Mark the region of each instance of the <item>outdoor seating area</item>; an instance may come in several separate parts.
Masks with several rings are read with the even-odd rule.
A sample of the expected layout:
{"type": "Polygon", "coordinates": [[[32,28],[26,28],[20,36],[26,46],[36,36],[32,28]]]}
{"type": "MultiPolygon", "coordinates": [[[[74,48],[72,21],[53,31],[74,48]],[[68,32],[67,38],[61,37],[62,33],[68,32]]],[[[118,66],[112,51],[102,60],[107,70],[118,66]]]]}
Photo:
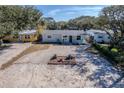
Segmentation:
{"type": "Polygon", "coordinates": [[[70,54],[67,56],[57,56],[56,54],[54,55],[53,55],[48,63],[48,65],[76,65],[75,55],[74,57],[74,55],[70,55],[70,54]]]}

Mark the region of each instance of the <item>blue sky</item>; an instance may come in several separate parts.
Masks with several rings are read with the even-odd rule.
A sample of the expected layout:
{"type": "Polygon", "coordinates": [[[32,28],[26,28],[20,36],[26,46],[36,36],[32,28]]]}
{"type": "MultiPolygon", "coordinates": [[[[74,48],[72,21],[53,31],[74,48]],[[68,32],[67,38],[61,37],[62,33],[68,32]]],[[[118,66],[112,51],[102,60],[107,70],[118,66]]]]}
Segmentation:
{"type": "Polygon", "coordinates": [[[47,17],[52,17],[57,21],[66,21],[70,19],[84,15],[87,16],[85,15],[94,16],[98,16],[100,11],[103,7],[106,7],[102,5],[103,6],[97,5],[37,5],[39,6],[35,6],[45,15],[42,16],[47,17]]]}

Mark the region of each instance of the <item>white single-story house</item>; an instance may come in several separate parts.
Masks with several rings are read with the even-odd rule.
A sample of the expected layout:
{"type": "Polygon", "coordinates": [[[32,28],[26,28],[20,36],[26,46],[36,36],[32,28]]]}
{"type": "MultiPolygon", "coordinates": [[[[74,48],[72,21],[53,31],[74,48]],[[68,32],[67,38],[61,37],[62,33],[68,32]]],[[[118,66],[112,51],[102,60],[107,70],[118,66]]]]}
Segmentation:
{"type": "Polygon", "coordinates": [[[86,33],[82,30],[45,30],[44,32],[43,30],[42,37],[42,42],[45,43],[55,43],[70,44],[84,44],[85,43],[86,45],[86,40],[85,39],[86,33]]]}
{"type": "Polygon", "coordinates": [[[87,30],[86,33],[91,36],[93,36],[94,42],[101,43],[109,43],[111,39],[109,35],[104,31],[100,30],[90,29],[92,30],[87,30]]]}

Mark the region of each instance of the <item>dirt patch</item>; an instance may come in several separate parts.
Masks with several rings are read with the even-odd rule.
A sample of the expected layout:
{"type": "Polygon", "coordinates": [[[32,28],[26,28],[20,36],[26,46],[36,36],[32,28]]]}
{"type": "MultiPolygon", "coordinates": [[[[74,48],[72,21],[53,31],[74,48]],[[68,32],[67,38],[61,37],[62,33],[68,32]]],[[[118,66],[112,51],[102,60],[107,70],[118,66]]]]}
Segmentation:
{"type": "Polygon", "coordinates": [[[33,45],[26,49],[18,55],[14,57],[6,63],[4,65],[3,63],[0,69],[0,70],[4,70],[6,68],[10,66],[16,61],[20,58],[28,54],[41,50],[48,49],[49,47],[49,45],[42,45],[37,44],[33,45]]]}

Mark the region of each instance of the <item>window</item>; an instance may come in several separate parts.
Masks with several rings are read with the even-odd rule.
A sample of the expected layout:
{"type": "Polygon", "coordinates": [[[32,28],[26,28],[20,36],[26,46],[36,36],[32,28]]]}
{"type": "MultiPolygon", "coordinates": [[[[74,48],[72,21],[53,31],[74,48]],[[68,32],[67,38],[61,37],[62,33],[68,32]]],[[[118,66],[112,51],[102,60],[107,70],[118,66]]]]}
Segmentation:
{"type": "Polygon", "coordinates": [[[48,34],[48,38],[51,38],[50,34],[49,36],[48,34]]]}
{"type": "Polygon", "coordinates": [[[81,40],[81,36],[77,36],[77,40],[81,40]]]}
{"type": "Polygon", "coordinates": [[[110,39],[110,36],[108,36],[108,39],[110,39]]]}
{"type": "Polygon", "coordinates": [[[63,36],[63,38],[67,38],[67,36],[63,36]]]}
{"type": "Polygon", "coordinates": [[[25,35],[25,39],[27,39],[27,35],[25,35]]]}
{"type": "Polygon", "coordinates": [[[13,36],[13,38],[18,38],[18,36],[13,36]]]}
{"type": "Polygon", "coordinates": [[[104,38],[102,36],[98,36],[98,38],[104,38]]]}
{"type": "Polygon", "coordinates": [[[30,35],[25,35],[25,39],[30,39],[30,35]]]}

